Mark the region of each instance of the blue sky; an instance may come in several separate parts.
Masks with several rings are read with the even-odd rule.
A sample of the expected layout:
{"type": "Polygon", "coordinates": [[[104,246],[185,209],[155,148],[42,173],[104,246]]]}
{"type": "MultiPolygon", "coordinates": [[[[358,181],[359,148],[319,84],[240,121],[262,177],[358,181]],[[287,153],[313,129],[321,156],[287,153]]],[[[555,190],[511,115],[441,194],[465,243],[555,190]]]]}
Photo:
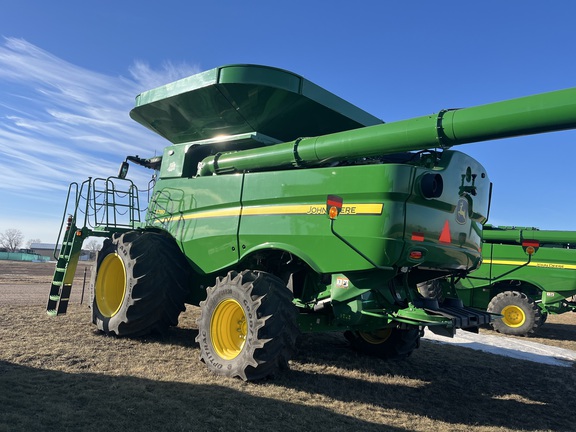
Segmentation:
{"type": "MultiPolygon", "coordinates": [[[[576,25],[576,2],[518,0],[471,2],[455,1],[316,1],[221,1],[216,3],[166,0],[162,2],[107,1],[85,3],[74,1],[43,2],[24,0],[3,3],[0,15],[0,233],[11,227],[21,230],[26,238],[55,243],[69,182],[92,177],[114,175],[127,154],[149,156],[160,153],[167,142],[128,118],[137,93],[197,72],[232,63],[256,63],[284,68],[299,74],[388,122],[432,113],[444,108],[465,107],[576,86],[576,25]]],[[[500,225],[538,226],[542,229],[573,229],[576,201],[573,186],[576,131],[569,131],[466,145],[458,148],[482,162],[495,186],[490,223],[500,225]]]]}

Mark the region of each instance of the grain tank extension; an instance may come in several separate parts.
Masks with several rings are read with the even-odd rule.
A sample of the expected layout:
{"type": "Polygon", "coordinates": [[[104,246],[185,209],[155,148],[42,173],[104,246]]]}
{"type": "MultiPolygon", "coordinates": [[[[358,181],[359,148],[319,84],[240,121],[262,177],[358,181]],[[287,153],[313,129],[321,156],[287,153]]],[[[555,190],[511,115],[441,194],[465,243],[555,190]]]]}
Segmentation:
{"type": "Polygon", "coordinates": [[[197,341],[203,362],[215,373],[251,380],[270,376],[287,367],[300,332],[342,331],[356,350],[383,358],[406,358],[417,347],[424,328],[450,336],[458,327],[473,330],[492,319],[489,313],[464,306],[455,294],[454,283],[481,265],[482,227],[488,216],[491,184],[484,167],[469,156],[449,148],[454,145],[576,127],[576,89],[572,89],[460,110],[443,110],[436,114],[387,124],[299,76],[285,70],[255,65],[232,65],[213,69],[140,94],[130,117],[170,141],[160,157],[127,156],[118,176],[71,184],[64,214],[69,214],[47,308],[50,315],[65,313],[81,243],[88,235],[105,237],[92,275],[92,321],[102,332],[122,336],[139,335],[176,325],[186,303],[200,306],[197,341]],[[129,162],[154,170],[146,210],[140,210],[140,192],[126,176],[129,162]],[[439,301],[432,294],[440,288],[451,294],[439,301]]]}

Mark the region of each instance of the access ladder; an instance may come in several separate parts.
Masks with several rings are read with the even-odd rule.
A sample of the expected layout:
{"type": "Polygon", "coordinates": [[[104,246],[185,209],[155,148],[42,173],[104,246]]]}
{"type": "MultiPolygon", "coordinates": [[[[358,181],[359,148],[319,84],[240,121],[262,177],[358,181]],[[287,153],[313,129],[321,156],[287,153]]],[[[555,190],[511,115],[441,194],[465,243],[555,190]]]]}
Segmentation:
{"type": "Polygon", "coordinates": [[[110,177],[106,179],[89,179],[83,182],[81,186],[76,183],[70,184],[63,217],[54,255],[54,258],[66,219],[66,226],[52,281],[46,310],[48,315],[55,316],[66,313],[70,298],[71,290],[84,240],[90,236],[103,237],[108,237],[117,232],[124,232],[135,229],[140,223],[139,194],[138,189],[131,181],[114,177],[110,177]],[[79,209],[83,215],[82,227],[78,227],[77,218],[79,209]],[[72,213],[65,219],[70,205],[72,213]]]}
{"type": "Polygon", "coordinates": [[[83,242],[89,235],[89,230],[85,228],[81,230],[76,229],[74,217],[70,215],[67,225],[61,250],[59,254],[50,290],[48,303],[46,309],[48,315],[53,316],[66,313],[72,286],[83,242]]]}

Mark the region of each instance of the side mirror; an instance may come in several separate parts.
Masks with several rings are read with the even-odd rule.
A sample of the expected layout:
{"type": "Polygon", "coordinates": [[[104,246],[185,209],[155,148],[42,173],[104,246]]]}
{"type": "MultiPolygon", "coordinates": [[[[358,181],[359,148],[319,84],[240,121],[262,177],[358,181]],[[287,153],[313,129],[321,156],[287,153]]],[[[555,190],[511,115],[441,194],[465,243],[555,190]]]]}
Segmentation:
{"type": "Polygon", "coordinates": [[[129,166],[128,162],[125,161],[121,163],[120,169],[118,174],[118,178],[123,179],[125,179],[127,175],[129,167],[129,166]]]}

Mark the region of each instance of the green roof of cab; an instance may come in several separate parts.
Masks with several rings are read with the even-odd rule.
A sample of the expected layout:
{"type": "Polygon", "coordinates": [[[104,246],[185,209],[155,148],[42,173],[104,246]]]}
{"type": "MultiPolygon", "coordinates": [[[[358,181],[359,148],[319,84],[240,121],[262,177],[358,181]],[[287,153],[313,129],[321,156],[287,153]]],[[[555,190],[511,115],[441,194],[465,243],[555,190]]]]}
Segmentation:
{"type": "Polygon", "coordinates": [[[259,65],[239,64],[219,67],[144,92],[137,96],[135,108],[129,113],[132,118],[175,144],[213,139],[219,137],[257,132],[282,142],[290,141],[301,137],[318,136],[383,123],[383,121],[298,75],[282,69],[259,65]]]}

